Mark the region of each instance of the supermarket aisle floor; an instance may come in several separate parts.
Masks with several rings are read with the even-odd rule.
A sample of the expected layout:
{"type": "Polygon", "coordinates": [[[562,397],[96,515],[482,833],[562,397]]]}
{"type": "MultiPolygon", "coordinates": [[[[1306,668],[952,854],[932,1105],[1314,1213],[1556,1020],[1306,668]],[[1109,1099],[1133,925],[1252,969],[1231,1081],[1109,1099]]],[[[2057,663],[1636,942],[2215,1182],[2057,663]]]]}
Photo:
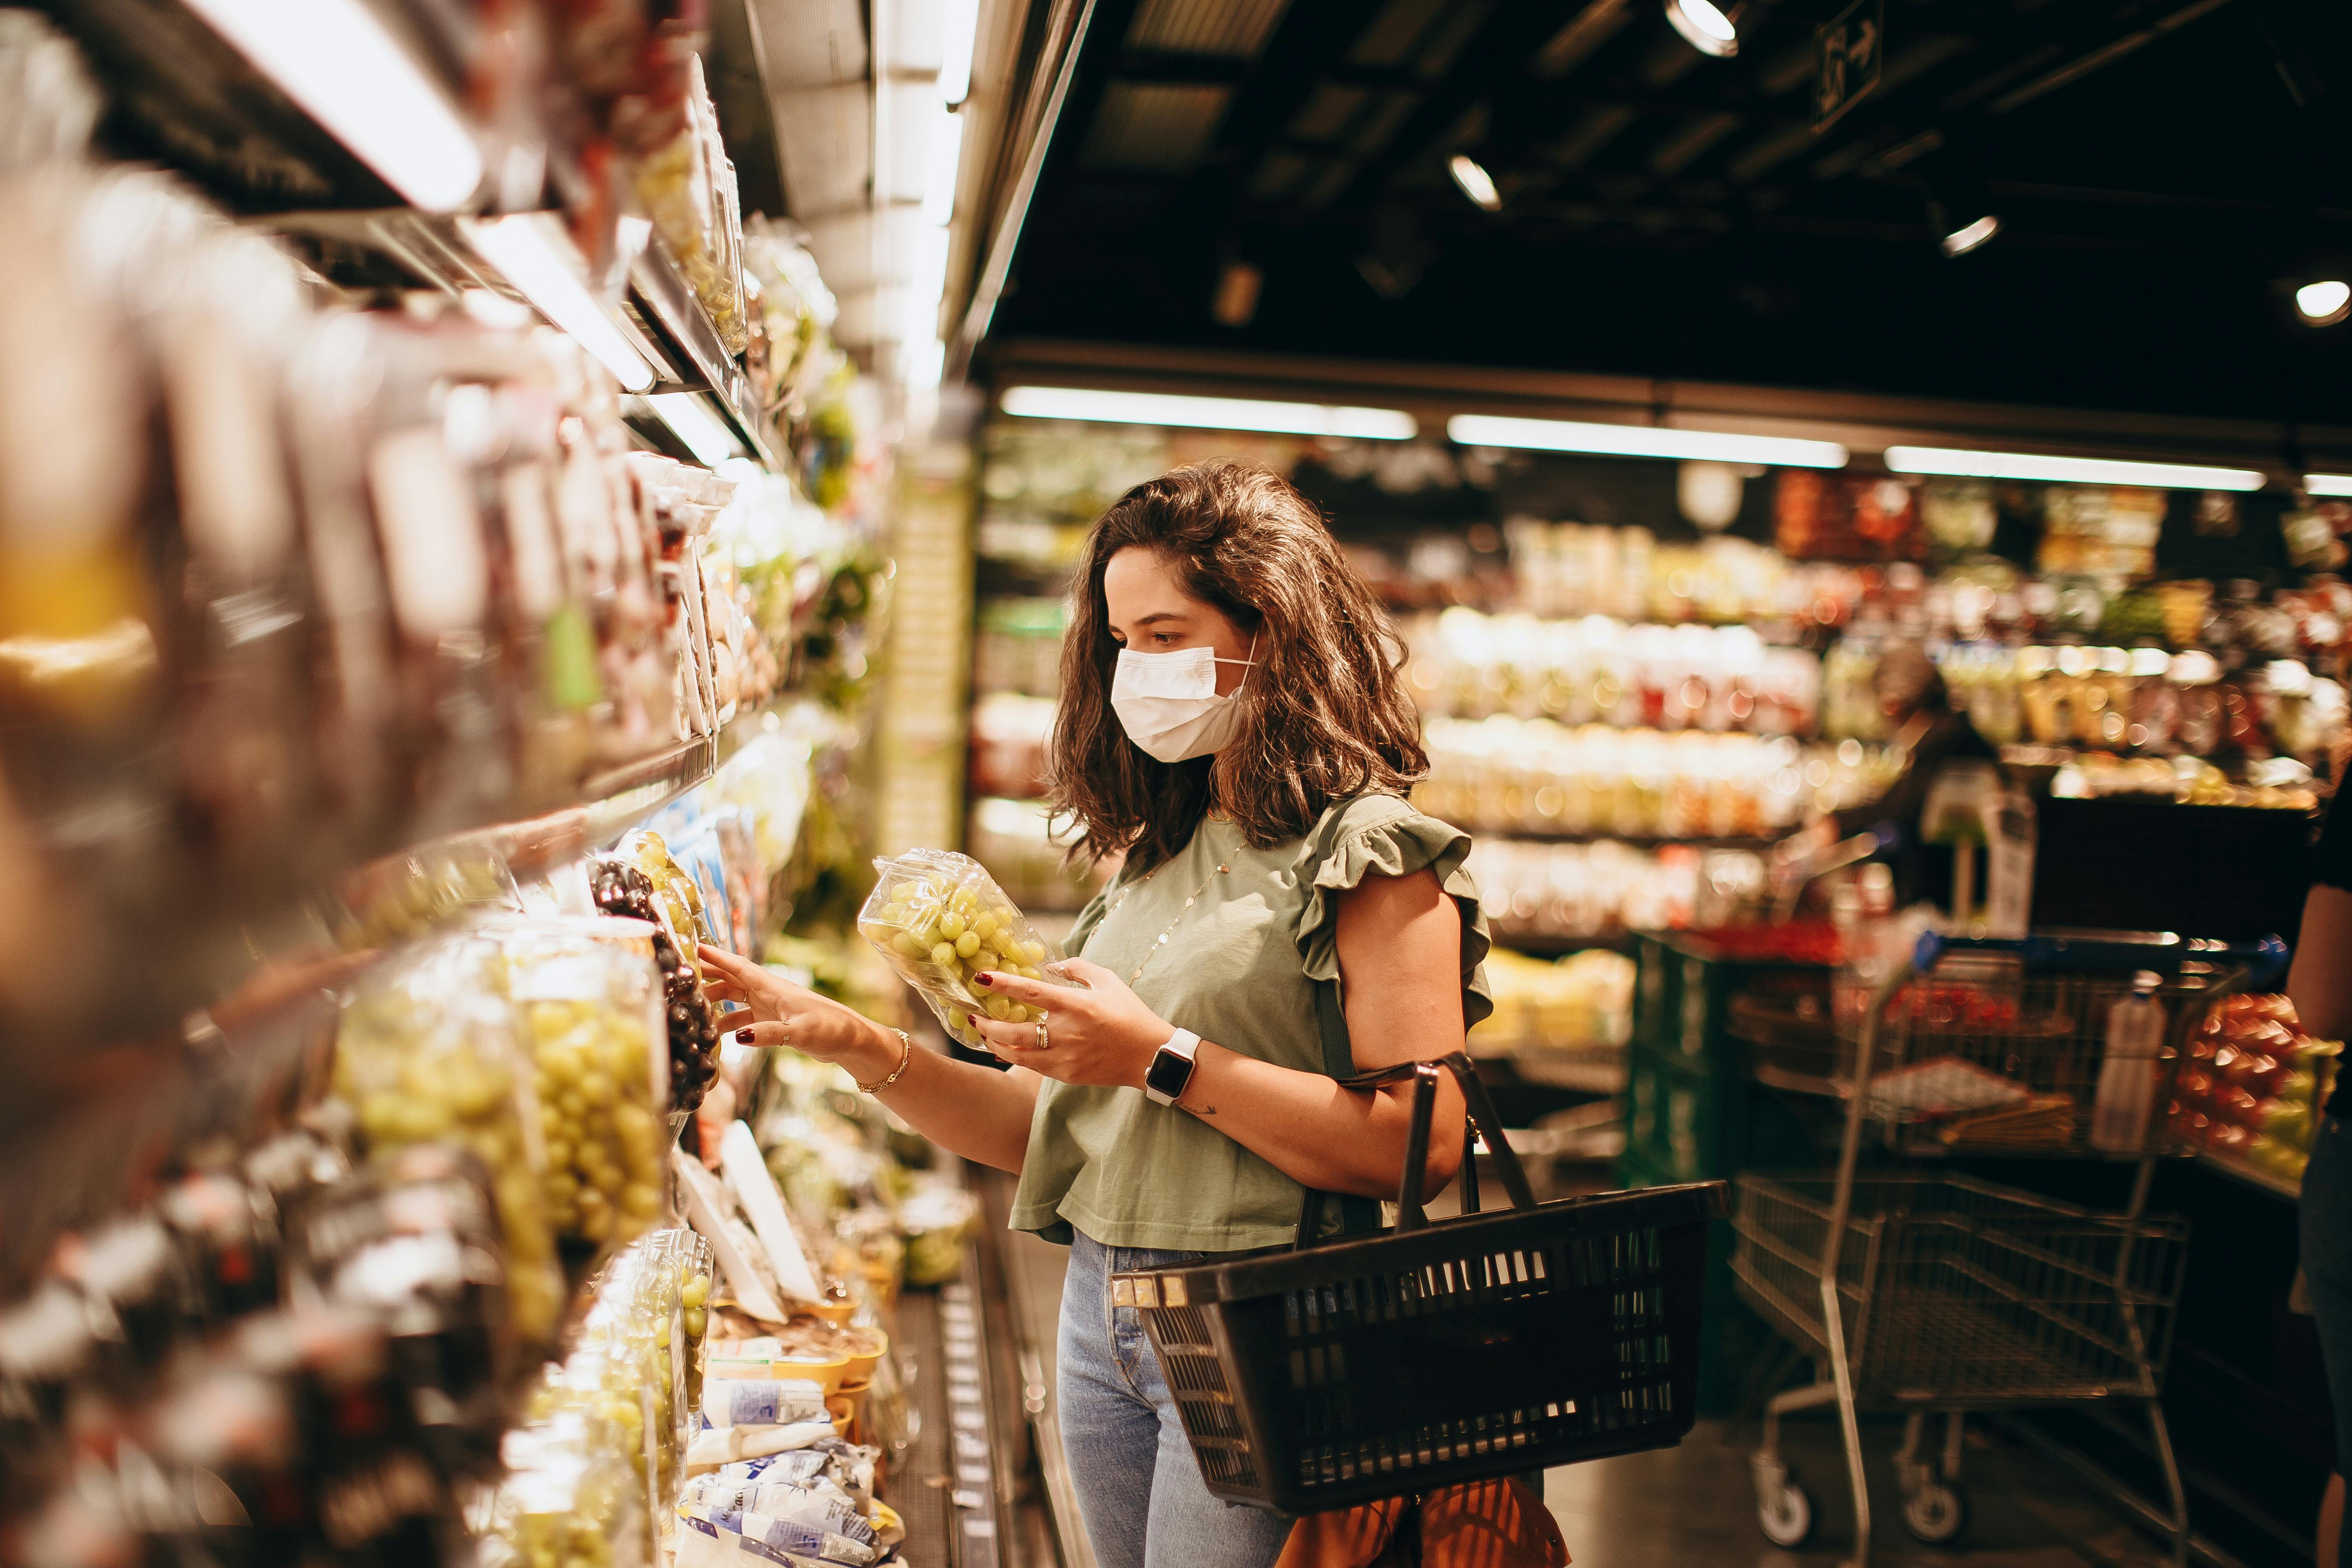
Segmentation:
{"type": "MultiPolygon", "coordinates": [[[[1556,1469],[1548,1473],[1546,1494],[1579,1568],[1831,1568],[1846,1561],[1853,1515],[1832,1425],[1822,1418],[1792,1417],[1784,1426],[1784,1451],[1815,1500],[1819,1520],[1813,1539],[1799,1551],[1781,1550],[1765,1542],[1757,1526],[1748,1459],[1757,1430],[1703,1421],[1680,1447],[1556,1469]]],[[[1971,1446],[1964,1479],[1971,1512],[1968,1528],[1954,1545],[1928,1549],[1910,1540],[1890,1516],[1897,1502],[1892,1466],[1885,1461],[1899,1442],[1899,1427],[1865,1431],[1874,1511],[1874,1565],[1935,1564],[1938,1568],[2141,1568],[2168,1561],[2168,1554],[2048,1468],[2003,1445],[1971,1446]]]]}

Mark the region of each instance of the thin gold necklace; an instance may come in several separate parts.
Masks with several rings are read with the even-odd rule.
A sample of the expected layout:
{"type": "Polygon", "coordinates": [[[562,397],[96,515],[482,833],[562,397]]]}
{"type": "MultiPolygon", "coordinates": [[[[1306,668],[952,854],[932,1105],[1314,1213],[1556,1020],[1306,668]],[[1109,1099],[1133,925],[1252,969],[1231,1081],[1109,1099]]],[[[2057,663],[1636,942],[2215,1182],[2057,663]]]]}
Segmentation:
{"type": "MultiPolygon", "coordinates": [[[[1227,863],[1220,863],[1185,900],[1175,916],[1150,947],[1130,974],[1129,981],[1130,987],[1136,984],[1151,958],[1167,942],[1183,917],[1215,879],[1229,869],[1227,863]]],[[[1106,915],[1114,914],[1142,884],[1151,879],[1159,868],[1155,867],[1137,880],[1106,915]]]]}

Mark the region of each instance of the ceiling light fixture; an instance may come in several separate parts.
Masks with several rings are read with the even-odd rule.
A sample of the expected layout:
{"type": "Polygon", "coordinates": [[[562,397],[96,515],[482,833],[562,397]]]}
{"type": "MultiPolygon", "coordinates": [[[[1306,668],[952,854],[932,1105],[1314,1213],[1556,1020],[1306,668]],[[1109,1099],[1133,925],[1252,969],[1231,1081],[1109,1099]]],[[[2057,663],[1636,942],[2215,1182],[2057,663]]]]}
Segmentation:
{"type": "Polygon", "coordinates": [[[1489,212],[1499,211],[1503,204],[1494,181],[1488,172],[1479,163],[1466,154],[1457,153],[1449,160],[1448,170],[1454,182],[1465,196],[1480,208],[1489,212]]]}
{"type": "Polygon", "coordinates": [[[2332,325],[2345,321],[2352,312],[2352,285],[2341,279],[2328,279],[2311,281],[2295,288],[2294,299],[2298,314],[2305,323],[2315,327],[2332,325]]]}
{"type": "Polygon", "coordinates": [[[1013,416],[1391,440],[1411,439],[1419,428],[1411,414],[1391,409],[1049,386],[1022,385],[1006,390],[1000,403],[1003,412],[1013,416]]]}
{"type": "Polygon", "coordinates": [[[1896,473],[2130,486],[2167,489],[2251,491],[2262,488],[2265,476],[2255,470],[2217,467],[1919,447],[1890,446],[1884,454],[1886,468],[1896,473]]]}
{"type": "Polygon", "coordinates": [[[2352,474],[2311,473],[2304,475],[2304,487],[2306,493],[2311,496],[2352,498],[2352,474]]]}
{"type": "Polygon", "coordinates": [[[1727,9],[1709,0],[1665,0],[1664,8],[1667,21],[1683,38],[1701,53],[1713,58],[1730,58],[1738,53],[1737,15],[1741,7],[1735,4],[1727,9]]]}
{"type": "Polygon", "coordinates": [[[1260,267],[1237,259],[1228,259],[1223,263],[1211,303],[1211,318],[1220,325],[1231,328],[1245,327],[1255,317],[1265,279],[1260,267]]]}
{"type": "Polygon", "coordinates": [[[741,456],[742,448],[731,431],[708,409],[700,395],[692,393],[650,394],[644,400],[702,465],[715,468],[731,458],[741,456]]]}
{"type": "Polygon", "coordinates": [[[546,317],[606,366],[627,392],[643,393],[656,383],[655,372],[588,290],[570,243],[553,219],[543,215],[525,214],[488,220],[460,220],[470,245],[546,317]]]}
{"type": "Polygon", "coordinates": [[[1987,214],[1945,232],[1940,238],[1941,248],[1947,257],[1956,258],[1979,248],[1996,236],[2001,227],[2001,220],[1996,215],[1987,214]]]}
{"type": "Polygon", "coordinates": [[[189,0],[189,6],[297,104],[411,204],[428,212],[452,212],[472,200],[486,171],[479,148],[446,93],[429,78],[362,0],[189,0]]]}
{"type": "Polygon", "coordinates": [[[1457,445],[1792,467],[1839,468],[1849,461],[1848,449],[1834,442],[1658,426],[1615,425],[1460,414],[1448,420],[1447,435],[1457,445]]]}

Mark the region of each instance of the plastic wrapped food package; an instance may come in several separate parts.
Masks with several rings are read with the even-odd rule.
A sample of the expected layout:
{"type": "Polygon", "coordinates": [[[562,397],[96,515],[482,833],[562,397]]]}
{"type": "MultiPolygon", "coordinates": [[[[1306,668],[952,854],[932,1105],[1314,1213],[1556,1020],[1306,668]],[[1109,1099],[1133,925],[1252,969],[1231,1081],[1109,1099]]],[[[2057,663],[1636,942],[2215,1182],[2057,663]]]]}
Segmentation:
{"type": "Polygon", "coordinates": [[[718,1015],[702,991],[693,956],[697,928],[690,919],[682,930],[672,923],[675,905],[660,893],[654,879],[635,865],[617,858],[595,862],[591,870],[591,896],[603,912],[654,924],[651,942],[664,994],[664,1020],[669,1053],[668,1085],[672,1111],[690,1111],[698,1107],[717,1069],[718,1015]]]}
{"type": "Polygon", "coordinates": [[[1033,1022],[1043,1012],[975,988],[971,977],[983,971],[1000,970],[1055,984],[1077,987],[1079,983],[1045,971],[1049,947],[980,863],[955,852],[918,849],[874,861],[879,879],[857,918],[860,931],[926,1000],[950,1037],[975,1050],[988,1047],[971,1022],[973,1013],[1003,1022],[1033,1022]]]}
{"type": "Polygon", "coordinates": [[[707,1243],[690,1230],[665,1229],[642,1237],[613,1260],[599,1281],[576,1348],[557,1382],[556,1402],[594,1412],[628,1435],[632,1463],[645,1486],[649,1509],[665,1518],[677,1492],[688,1422],[701,1394],[700,1363],[708,1307],[687,1305],[689,1296],[709,1300],[711,1255],[707,1243]]]}
{"type": "Polygon", "coordinates": [[[553,1336],[565,1298],[543,1194],[544,1154],[524,1091],[528,1068],[499,980],[498,947],[481,937],[467,936],[431,944],[379,967],[356,989],[342,1013],[335,1054],[335,1092],[353,1110],[362,1143],[372,1156],[416,1143],[446,1142],[467,1149],[488,1164],[507,1260],[509,1312],[517,1333],[526,1343],[544,1343],[553,1336]]]}
{"type": "Polygon", "coordinates": [[[487,1568],[498,1568],[501,1559],[518,1568],[646,1568],[651,1545],[640,1489],[612,1435],[583,1411],[566,1410],[508,1434],[502,1452],[509,1472],[494,1507],[494,1539],[506,1552],[486,1545],[482,1559],[487,1568]]]}
{"type": "Polygon", "coordinates": [[[633,920],[550,918],[498,922],[487,928],[504,957],[504,991],[513,1009],[515,1033],[531,1054],[546,1166],[544,1187],[549,1219],[560,1234],[598,1243],[629,1240],[654,1224],[663,1205],[663,1121],[668,1106],[667,1050],[653,1048],[665,1036],[663,995],[653,947],[654,927],[633,920]]]}

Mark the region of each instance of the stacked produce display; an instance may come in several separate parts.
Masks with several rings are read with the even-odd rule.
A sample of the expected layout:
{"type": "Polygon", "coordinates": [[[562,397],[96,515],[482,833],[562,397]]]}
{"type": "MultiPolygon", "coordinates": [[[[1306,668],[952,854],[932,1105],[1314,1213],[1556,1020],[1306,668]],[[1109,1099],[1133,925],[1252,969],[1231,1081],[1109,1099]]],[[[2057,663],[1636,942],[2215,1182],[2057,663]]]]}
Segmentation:
{"type": "Polygon", "coordinates": [[[2336,1080],[2342,1044],[2314,1039],[2298,1027],[2293,1005],[2284,994],[2265,994],[2231,997],[2219,1004],[2189,1040],[2168,1110],[2177,1136],[2217,1159],[2240,1163],[2293,1190],[2299,1186],[2320,1116],[2336,1080]]]}

